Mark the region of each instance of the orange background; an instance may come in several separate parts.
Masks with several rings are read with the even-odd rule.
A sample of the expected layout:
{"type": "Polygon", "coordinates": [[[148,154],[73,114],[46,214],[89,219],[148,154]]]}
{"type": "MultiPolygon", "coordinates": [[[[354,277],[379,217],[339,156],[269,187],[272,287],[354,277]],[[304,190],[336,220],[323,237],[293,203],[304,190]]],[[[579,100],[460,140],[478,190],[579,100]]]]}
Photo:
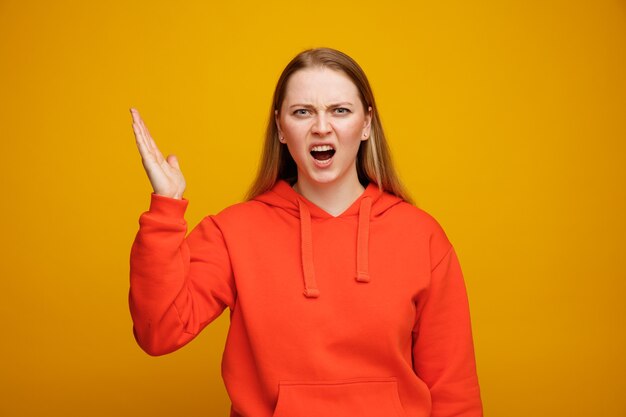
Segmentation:
{"type": "Polygon", "coordinates": [[[0,354],[0,416],[227,416],[229,401],[220,378],[220,361],[228,324],[226,313],[187,346],[165,357],[149,357],[134,343],[127,303],[129,254],[140,214],[148,208],[150,187],[134,142],[129,107],[138,107],[163,153],[176,153],[188,183],[185,197],[191,201],[186,216],[191,228],[205,215],[240,201],[256,170],[273,88],[282,68],[299,50],[327,45],[345,51],[359,62],[370,78],[400,175],[420,206],[439,219],[456,248],[465,274],[470,299],[479,375],[486,415],[514,417],[594,416],[621,417],[626,416],[626,269],[624,262],[626,226],[626,3],[622,1],[329,2],[240,1],[226,2],[109,1],[101,2],[0,0],[0,135],[2,146],[2,247],[0,307],[4,325],[0,354]]]}

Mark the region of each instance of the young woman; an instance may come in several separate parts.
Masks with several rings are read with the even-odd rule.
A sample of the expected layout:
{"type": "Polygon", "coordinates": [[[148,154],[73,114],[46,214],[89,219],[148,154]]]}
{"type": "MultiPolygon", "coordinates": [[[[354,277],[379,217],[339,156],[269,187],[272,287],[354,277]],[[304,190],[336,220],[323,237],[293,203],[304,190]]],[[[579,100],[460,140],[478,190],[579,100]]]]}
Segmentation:
{"type": "Polygon", "coordinates": [[[140,228],[131,249],[129,304],[137,343],[150,355],[163,355],[184,346],[228,306],[231,322],[222,361],[222,375],[232,403],[231,416],[255,417],[390,417],[482,417],[467,297],[462,273],[453,247],[435,218],[413,205],[396,177],[373,95],[365,74],[355,61],[335,49],[319,48],[301,52],[286,66],[276,86],[259,173],[245,200],[204,218],[188,235],[184,214],[189,201],[182,197],[186,184],[175,156],[163,157],[135,108],[131,110],[136,142],[153,189],[149,210],[139,217],[140,228]]]}

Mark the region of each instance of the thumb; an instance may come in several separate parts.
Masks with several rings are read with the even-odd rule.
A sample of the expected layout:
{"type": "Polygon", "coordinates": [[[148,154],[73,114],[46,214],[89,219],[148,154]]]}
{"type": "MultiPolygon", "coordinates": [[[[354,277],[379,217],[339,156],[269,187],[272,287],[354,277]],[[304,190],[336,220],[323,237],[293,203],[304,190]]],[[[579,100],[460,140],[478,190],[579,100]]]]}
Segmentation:
{"type": "Polygon", "coordinates": [[[167,158],[167,162],[173,167],[179,170],[180,170],[179,162],[176,156],[177,155],[169,155],[167,158]]]}

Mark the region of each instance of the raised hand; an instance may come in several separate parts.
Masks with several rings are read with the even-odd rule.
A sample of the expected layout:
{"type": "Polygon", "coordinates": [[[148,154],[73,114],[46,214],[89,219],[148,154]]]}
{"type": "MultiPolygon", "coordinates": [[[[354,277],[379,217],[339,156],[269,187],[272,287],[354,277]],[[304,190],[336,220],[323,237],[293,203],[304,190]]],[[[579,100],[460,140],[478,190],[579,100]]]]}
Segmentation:
{"type": "Polygon", "coordinates": [[[180,169],[176,155],[169,155],[166,159],[161,152],[160,152],[138,112],[134,107],[130,109],[133,120],[132,124],[137,146],[142,158],[142,163],[155,193],[161,195],[172,198],[181,199],[186,186],[186,182],[180,169]]]}

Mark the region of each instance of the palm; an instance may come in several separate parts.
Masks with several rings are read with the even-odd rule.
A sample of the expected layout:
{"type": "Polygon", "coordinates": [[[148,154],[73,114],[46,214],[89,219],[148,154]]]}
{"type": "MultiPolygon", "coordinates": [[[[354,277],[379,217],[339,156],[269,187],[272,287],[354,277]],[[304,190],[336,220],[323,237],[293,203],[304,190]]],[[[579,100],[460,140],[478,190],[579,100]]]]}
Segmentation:
{"type": "Polygon", "coordinates": [[[137,145],[142,158],[142,163],[155,193],[161,195],[173,198],[181,199],[186,186],[185,180],[179,166],[176,156],[170,154],[166,159],[161,153],[136,109],[131,108],[131,112],[133,119],[133,129],[137,145]]]}

